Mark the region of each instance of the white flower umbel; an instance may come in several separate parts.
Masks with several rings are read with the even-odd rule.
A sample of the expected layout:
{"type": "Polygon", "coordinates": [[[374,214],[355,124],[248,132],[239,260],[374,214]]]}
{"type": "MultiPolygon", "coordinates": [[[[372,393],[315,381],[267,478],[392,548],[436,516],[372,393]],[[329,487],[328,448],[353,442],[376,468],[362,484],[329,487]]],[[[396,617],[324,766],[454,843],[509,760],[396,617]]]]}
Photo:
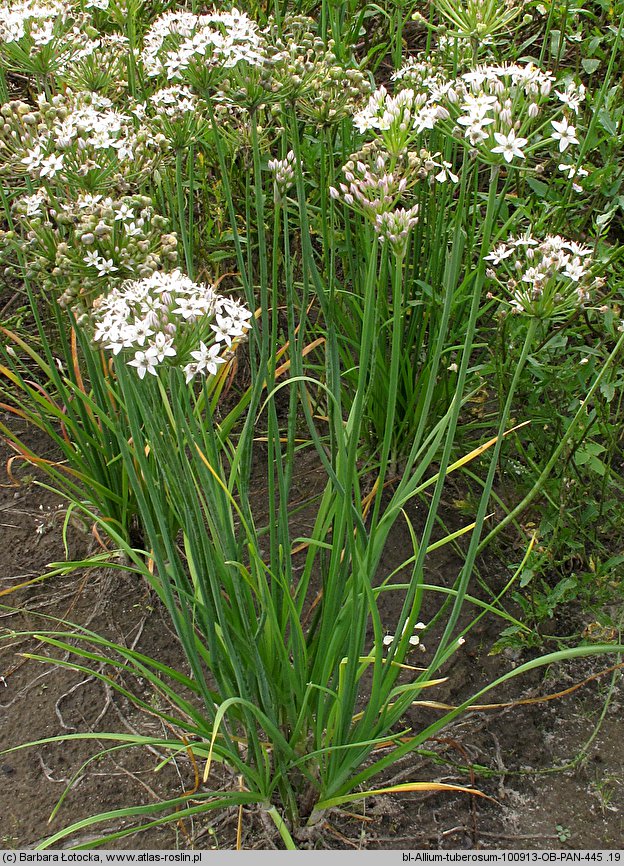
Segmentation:
{"type": "Polygon", "coordinates": [[[555,94],[561,102],[576,114],[578,114],[581,102],[585,99],[586,90],[583,84],[577,84],[573,81],[568,81],[561,90],[555,90],[555,94]]]}
{"type": "Polygon", "coordinates": [[[199,350],[190,352],[194,362],[187,364],[184,369],[186,376],[186,382],[188,383],[199,373],[205,375],[216,375],[219,366],[225,362],[225,358],[220,355],[222,348],[217,342],[208,348],[203,341],[200,341],[199,350]]]}
{"type": "Polygon", "coordinates": [[[170,118],[177,118],[190,112],[194,112],[198,110],[198,101],[196,97],[189,88],[181,85],[177,85],[171,87],[163,88],[154,93],[150,98],[150,102],[159,113],[163,113],[170,118]]]}
{"type": "Polygon", "coordinates": [[[94,341],[113,353],[128,359],[128,365],[135,367],[140,378],[148,374],[156,376],[161,365],[174,365],[182,368],[188,383],[197,375],[215,375],[219,367],[228,360],[249,329],[252,314],[242,303],[218,294],[212,285],[196,284],[187,276],[176,270],[170,273],[156,272],[146,279],[129,282],[94,301],[92,315],[94,341]]]}
{"type": "Polygon", "coordinates": [[[565,318],[590,299],[591,291],[602,286],[604,281],[593,277],[592,272],[593,263],[592,250],[588,247],[566,239],[558,235],[548,235],[540,240],[527,235],[511,239],[496,247],[485,259],[490,265],[487,272],[489,278],[494,279],[504,288],[508,297],[506,303],[515,311],[543,320],[552,320],[565,318]]]}
{"type": "Polygon", "coordinates": [[[410,88],[403,89],[393,96],[389,95],[385,87],[382,86],[372,94],[366,106],[354,115],[354,124],[360,132],[372,131],[377,134],[390,154],[396,156],[403,152],[417,131],[421,131],[426,128],[433,129],[438,116],[433,105],[424,113],[420,111],[427,100],[426,94],[417,93],[410,88]]]}
{"type": "Polygon", "coordinates": [[[529,155],[557,141],[561,153],[571,144],[577,144],[576,130],[564,117],[563,112],[576,111],[584,94],[583,86],[567,80],[563,89],[556,91],[556,99],[552,93],[555,76],[531,63],[526,64],[512,63],[478,65],[454,79],[449,79],[429,62],[413,60],[392,76],[398,88],[392,96],[381,86],[354,116],[354,124],[359,131],[382,141],[385,148],[391,155],[396,155],[435,128],[459,140],[472,151],[478,151],[482,159],[490,164],[501,163],[526,169],[529,155]],[[544,137],[544,112],[551,121],[554,132],[551,137],[544,137]]]}
{"type": "Polygon", "coordinates": [[[0,42],[9,43],[17,42],[30,35],[33,42],[40,45],[44,44],[52,39],[51,26],[54,20],[60,17],[64,19],[67,13],[67,5],[61,0],[49,0],[49,2],[33,2],[33,0],[23,0],[23,2],[0,3],[0,42]]]}
{"type": "Polygon", "coordinates": [[[146,178],[162,158],[161,143],[148,129],[139,127],[134,116],[118,111],[109,99],[94,92],[75,93],[67,87],[63,93],[52,96],[39,95],[36,108],[19,100],[13,100],[1,106],[0,142],[3,158],[0,162],[0,173],[27,174],[31,184],[43,181],[79,189],[97,189],[101,192],[111,188],[128,189],[128,181],[146,178]]]}
{"type": "Polygon", "coordinates": [[[100,40],[94,37],[89,13],[81,9],[77,3],[57,0],[0,0],[0,64],[19,74],[29,77],[35,75],[41,80],[61,75],[71,65],[89,52],[91,46],[97,46],[100,40]]]}
{"type": "Polygon", "coordinates": [[[0,2],[0,45],[4,44],[21,43],[22,50],[29,53],[48,45],[56,35],[55,28],[64,25],[70,14],[70,6],[62,0],[17,0],[17,2],[0,2]]]}
{"type": "Polygon", "coordinates": [[[554,78],[551,72],[541,70],[532,64],[479,65],[454,81],[449,91],[449,97],[453,95],[455,102],[451,99],[450,113],[452,117],[459,110],[456,122],[464,131],[464,137],[472,147],[480,149],[485,157],[490,159],[489,154],[510,164],[526,158],[524,148],[528,145],[532,128],[538,126],[536,121],[541,112],[543,103],[548,99],[554,78]]]}
{"type": "Polygon", "coordinates": [[[262,36],[257,24],[244,13],[235,8],[228,12],[214,11],[203,16],[185,12],[166,12],[156,20],[144,38],[144,47],[141,57],[148,75],[153,77],[163,75],[171,81],[181,80],[190,66],[195,64],[216,70],[232,68],[242,61],[250,65],[262,65],[265,61],[262,36]]]}
{"type": "Polygon", "coordinates": [[[54,200],[44,188],[31,195],[16,199],[12,209],[15,225],[14,246],[22,250],[27,262],[26,276],[46,293],[56,294],[60,285],[64,293],[57,299],[63,307],[71,307],[78,318],[91,304],[92,300],[104,291],[120,285],[124,280],[148,277],[155,272],[174,267],[178,260],[176,235],[169,232],[169,221],[156,211],[150,198],[137,195],[117,199],[99,194],[83,193],[72,199],[68,196],[54,200]]]}

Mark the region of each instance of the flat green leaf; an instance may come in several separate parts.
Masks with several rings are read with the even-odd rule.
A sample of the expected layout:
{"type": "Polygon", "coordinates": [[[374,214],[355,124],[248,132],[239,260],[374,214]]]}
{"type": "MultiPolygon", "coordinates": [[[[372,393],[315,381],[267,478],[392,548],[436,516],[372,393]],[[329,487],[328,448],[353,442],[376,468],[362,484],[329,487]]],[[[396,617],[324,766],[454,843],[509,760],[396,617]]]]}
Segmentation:
{"type": "Polygon", "coordinates": [[[606,450],[605,446],[595,442],[586,442],[577,451],[575,455],[575,461],[578,465],[582,465],[590,460],[591,457],[595,457],[600,454],[602,454],[606,450]]]}
{"type": "Polygon", "coordinates": [[[581,60],[581,64],[584,70],[588,74],[592,74],[597,70],[600,65],[601,61],[595,58],[586,58],[581,60]]]}
{"type": "Polygon", "coordinates": [[[600,390],[605,399],[609,403],[613,400],[615,393],[615,385],[611,382],[603,381],[600,386],[600,390]]]}
{"type": "Polygon", "coordinates": [[[527,183],[529,186],[536,194],[540,198],[546,198],[548,193],[548,186],[545,182],[540,181],[533,177],[527,177],[527,183]]]}
{"type": "Polygon", "coordinates": [[[587,442],[580,447],[574,456],[574,461],[577,466],[584,466],[601,477],[604,477],[607,471],[607,467],[604,463],[598,456],[606,450],[605,446],[599,444],[594,442],[587,442]]]}
{"type": "Polygon", "coordinates": [[[605,131],[611,135],[615,135],[617,132],[617,125],[606,108],[602,107],[598,112],[597,116],[600,124],[605,131]]]}

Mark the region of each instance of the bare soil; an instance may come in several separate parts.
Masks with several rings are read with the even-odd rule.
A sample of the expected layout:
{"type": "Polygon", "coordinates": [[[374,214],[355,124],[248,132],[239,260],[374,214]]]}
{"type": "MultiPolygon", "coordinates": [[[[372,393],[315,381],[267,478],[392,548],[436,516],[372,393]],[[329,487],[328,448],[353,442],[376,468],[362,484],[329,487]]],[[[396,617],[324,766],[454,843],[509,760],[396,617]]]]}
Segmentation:
{"type": "MultiPolygon", "coordinates": [[[[617,657],[596,657],[532,672],[528,678],[513,680],[487,697],[490,701],[508,705],[466,714],[425,746],[429,754],[412,756],[394,769],[387,781],[431,780],[474,785],[491,800],[460,794],[374,796],[346,813],[336,812],[309,844],[321,848],[461,849],[624,848],[624,745],[619,670],[604,672],[617,657]],[[563,692],[568,693],[549,701],[535,699],[563,692]]],[[[27,468],[11,467],[23,482],[16,488],[3,469],[12,452],[5,447],[0,453],[0,601],[15,610],[0,609],[0,625],[5,638],[0,646],[0,749],[69,733],[114,731],[165,734],[158,720],[98,680],[74,669],[25,658],[23,653],[49,655],[51,650],[21,631],[49,629],[46,617],[77,623],[173,665],[185,666],[164,614],[142,581],[130,573],[95,568],[18,587],[45,572],[47,564],[66,559],[63,541],[65,506],[55,495],[40,486],[27,468]]],[[[88,764],[88,759],[112,745],[96,738],[33,746],[0,754],[0,848],[30,848],[58,829],[91,814],[178,796],[193,786],[193,767],[185,754],[155,772],[163,756],[146,750],[123,750],[107,754],[88,764]],[[52,812],[73,778],[62,806],[49,823],[52,812]]],[[[445,672],[448,680],[428,696],[433,700],[455,704],[527,658],[519,653],[489,655],[501,625],[485,618],[472,633],[445,672]]],[[[230,848],[235,846],[237,815],[225,813],[148,830],[108,846],[121,848],[184,849],[230,848]]],[[[275,834],[252,808],[243,815],[243,848],[282,847],[275,834]]],[[[80,558],[98,545],[88,529],[71,520],[66,533],[69,559],[80,558]]],[[[455,578],[458,566],[451,553],[438,557],[432,577],[447,584],[455,578]]],[[[399,527],[385,565],[389,570],[404,559],[410,540],[399,527]]],[[[564,609],[566,620],[551,624],[553,634],[583,628],[582,611],[564,609]]],[[[419,729],[432,718],[432,711],[415,708],[405,723],[419,729]]],[[[50,445],[35,430],[29,432],[33,447],[44,456],[50,445]]],[[[87,828],[64,845],[86,842],[102,830],[87,828]]],[[[298,478],[303,490],[315,467],[302,465],[298,478]]],[[[109,831],[125,826],[118,818],[105,825],[109,831]]]]}

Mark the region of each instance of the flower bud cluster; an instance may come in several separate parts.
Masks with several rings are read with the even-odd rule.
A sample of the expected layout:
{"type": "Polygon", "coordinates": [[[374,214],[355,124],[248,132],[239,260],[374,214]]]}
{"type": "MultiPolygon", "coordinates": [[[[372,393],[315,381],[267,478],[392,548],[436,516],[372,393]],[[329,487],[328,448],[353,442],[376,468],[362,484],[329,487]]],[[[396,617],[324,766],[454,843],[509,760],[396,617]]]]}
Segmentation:
{"type": "Polygon", "coordinates": [[[267,47],[267,60],[264,75],[264,86],[275,96],[293,103],[299,115],[320,127],[331,125],[351,115],[362,99],[370,93],[370,84],[362,72],[339,61],[335,53],[333,40],[329,40],[327,44],[316,34],[317,22],[304,16],[293,15],[285,19],[280,30],[271,20],[263,32],[267,47]]]}
{"type": "Polygon", "coordinates": [[[27,175],[34,186],[52,181],[56,185],[99,192],[108,189],[128,190],[129,182],[146,177],[161,159],[166,140],[153,135],[132,116],[116,110],[110,100],[95,93],[74,93],[68,88],[64,93],[48,98],[40,93],[36,110],[22,101],[13,101],[1,106],[2,125],[0,129],[0,172],[27,175]]]}
{"type": "MultiPolygon", "coordinates": [[[[470,66],[473,61],[474,55],[473,46],[469,37],[463,36],[452,35],[440,29],[438,32],[437,44],[435,48],[436,53],[442,62],[449,68],[465,68],[470,66]]],[[[483,40],[482,44],[488,41],[483,40]]]]}
{"type": "Polygon", "coordinates": [[[443,68],[430,60],[425,60],[420,56],[408,58],[404,65],[392,74],[391,79],[395,82],[401,82],[415,91],[423,92],[439,101],[446,93],[452,84],[443,68]]]}
{"type": "Polygon", "coordinates": [[[419,205],[415,205],[409,209],[398,208],[392,211],[378,214],[375,221],[375,229],[382,243],[388,242],[396,255],[402,258],[406,253],[408,237],[411,230],[418,222],[419,205]]]}
{"type": "Polygon", "coordinates": [[[33,106],[21,100],[12,100],[0,105],[0,176],[7,175],[14,177],[19,173],[24,173],[24,168],[20,161],[27,149],[33,148],[40,133],[39,126],[43,126],[40,114],[33,106]]]}
{"type": "Polygon", "coordinates": [[[337,188],[330,187],[330,196],[336,200],[341,200],[349,207],[369,220],[382,243],[388,242],[396,255],[404,256],[409,233],[418,220],[418,205],[413,205],[407,209],[399,206],[404,199],[408,198],[411,188],[420,181],[433,181],[434,173],[437,168],[443,169],[436,177],[439,182],[445,180],[448,175],[456,181],[457,177],[451,173],[449,163],[440,163],[427,151],[407,151],[397,157],[390,155],[379,142],[368,143],[358,152],[352,155],[342,170],[345,181],[340,183],[337,188]]]}
{"type": "Polygon", "coordinates": [[[366,143],[360,151],[351,155],[347,163],[343,166],[342,171],[345,181],[340,183],[338,188],[330,187],[330,194],[333,199],[341,199],[350,207],[367,217],[375,224],[377,216],[393,210],[408,190],[417,182],[426,178],[436,165],[428,152],[407,152],[396,158],[392,156],[377,142],[366,143]]]}
{"type": "Polygon", "coordinates": [[[419,182],[426,181],[433,182],[434,176],[440,183],[449,178],[457,182],[457,176],[450,172],[450,163],[440,163],[435,160],[440,154],[431,154],[425,150],[404,152],[398,156],[391,155],[385,150],[380,142],[369,142],[359,151],[352,155],[342,169],[345,182],[339,183],[338,188],[330,187],[330,196],[335,199],[341,199],[350,207],[370,219],[373,225],[379,225],[378,216],[392,212],[406,194],[419,182]],[[436,168],[442,168],[442,171],[434,175],[436,168]]]}
{"type": "Polygon", "coordinates": [[[288,191],[293,186],[295,175],[295,155],[293,151],[289,151],[285,159],[281,160],[274,159],[268,162],[268,170],[274,173],[274,200],[277,205],[282,203],[288,191]]]}
{"type": "Polygon", "coordinates": [[[14,206],[15,222],[21,233],[12,244],[23,250],[28,266],[27,275],[47,292],[57,292],[59,284],[64,290],[58,302],[63,306],[71,306],[77,311],[88,308],[93,297],[102,292],[104,286],[114,285],[130,278],[146,278],[162,268],[177,264],[177,235],[168,231],[169,222],[155,211],[151,199],[138,195],[114,199],[100,195],[82,194],[74,202],[54,203],[45,189],[17,200],[14,206]]]}
{"type": "Polygon", "coordinates": [[[330,195],[337,200],[340,196],[347,205],[376,222],[376,216],[393,209],[408,187],[408,181],[401,171],[393,168],[390,156],[379,148],[369,145],[351,157],[342,170],[346,182],[339,184],[339,192],[335,187],[330,187],[330,195]]]}
{"type": "Polygon", "coordinates": [[[300,116],[320,128],[331,126],[350,116],[362,99],[370,93],[370,85],[359,70],[342,66],[336,62],[322,61],[317,64],[314,75],[310,77],[309,86],[296,100],[295,106],[300,116]]]}
{"type": "Polygon", "coordinates": [[[177,269],[170,273],[157,272],[142,280],[127,282],[117,289],[96,299],[92,307],[93,340],[115,355],[121,355],[135,369],[141,379],[148,373],[157,376],[160,365],[177,366],[183,369],[188,384],[197,375],[216,375],[219,367],[228,360],[249,329],[252,314],[242,303],[218,294],[213,286],[195,283],[177,269]]]}
{"type": "Polygon", "coordinates": [[[564,318],[589,301],[592,291],[601,288],[605,281],[592,276],[592,251],[589,247],[565,239],[558,235],[547,235],[542,241],[527,235],[517,238],[512,238],[496,247],[485,259],[490,264],[486,275],[504,287],[509,298],[507,302],[515,312],[522,313],[543,320],[564,318]]]}

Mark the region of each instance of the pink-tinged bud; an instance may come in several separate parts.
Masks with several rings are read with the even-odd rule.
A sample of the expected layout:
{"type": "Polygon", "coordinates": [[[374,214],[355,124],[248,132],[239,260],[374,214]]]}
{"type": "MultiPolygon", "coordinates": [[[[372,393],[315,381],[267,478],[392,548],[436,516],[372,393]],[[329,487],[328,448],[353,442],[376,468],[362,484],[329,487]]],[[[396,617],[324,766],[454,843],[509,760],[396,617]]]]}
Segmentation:
{"type": "Polygon", "coordinates": [[[531,103],[528,108],[528,113],[529,117],[533,119],[537,117],[539,113],[539,105],[536,103],[531,103]]]}
{"type": "Polygon", "coordinates": [[[339,198],[339,194],[338,190],[333,187],[329,187],[329,194],[331,198],[335,200],[339,198]]]}
{"type": "Polygon", "coordinates": [[[354,199],[352,195],[348,193],[347,192],[344,196],[344,200],[347,205],[353,205],[354,201],[354,199]]]}

